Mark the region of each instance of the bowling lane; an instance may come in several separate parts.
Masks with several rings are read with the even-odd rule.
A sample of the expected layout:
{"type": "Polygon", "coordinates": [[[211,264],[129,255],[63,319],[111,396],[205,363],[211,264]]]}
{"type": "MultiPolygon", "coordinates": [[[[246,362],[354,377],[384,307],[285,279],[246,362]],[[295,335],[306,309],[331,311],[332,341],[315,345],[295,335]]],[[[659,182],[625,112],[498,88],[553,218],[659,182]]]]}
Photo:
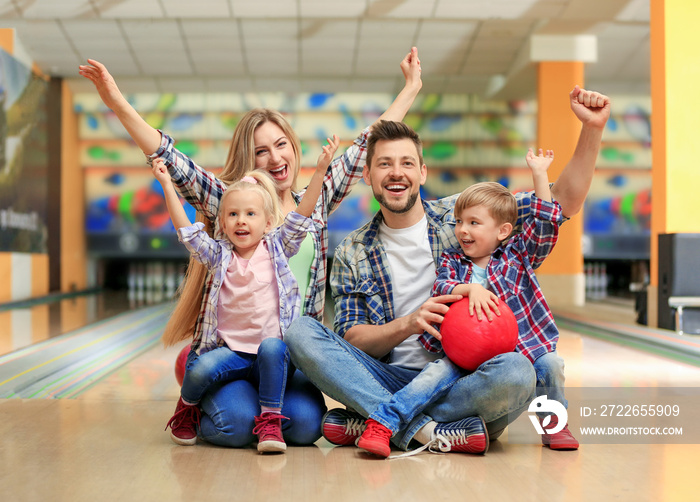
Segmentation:
{"type": "Polygon", "coordinates": [[[128,291],[103,290],[98,292],[67,297],[47,298],[42,301],[33,301],[21,302],[0,306],[0,355],[9,353],[109,318],[137,307],[135,302],[130,302],[128,291]]]}

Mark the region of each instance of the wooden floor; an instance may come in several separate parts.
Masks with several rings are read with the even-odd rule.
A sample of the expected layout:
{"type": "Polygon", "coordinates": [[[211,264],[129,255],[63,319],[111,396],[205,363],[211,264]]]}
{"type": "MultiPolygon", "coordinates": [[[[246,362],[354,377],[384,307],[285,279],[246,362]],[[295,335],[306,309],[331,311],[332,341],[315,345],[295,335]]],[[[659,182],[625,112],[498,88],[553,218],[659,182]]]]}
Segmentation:
{"type": "MultiPolygon", "coordinates": [[[[371,458],[353,447],[333,447],[322,438],[315,446],[289,448],[285,455],[259,455],[255,449],[225,449],[202,443],[190,448],[173,445],[163,429],[172,412],[179,392],[172,368],[179,348],[164,349],[157,345],[102,379],[73,399],[1,399],[0,409],[0,499],[4,501],[133,501],[226,500],[327,501],[538,500],[576,501],[605,500],[644,501],[699,500],[697,477],[700,445],[617,445],[585,444],[576,452],[553,452],[538,445],[510,443],[506,434],[492,444],[487,456],[478,457],[462,454],[423,454],[406,459],[386,460],[371,458]]],[[[625,386],[700,387],[700,367],[570,331],[563,330],[558,352],[566,359],[567,387],[625,386]]],[[[611,313],[616,322],[632,316],[625,307],[596,306],[602,318],[611,313]]]]}

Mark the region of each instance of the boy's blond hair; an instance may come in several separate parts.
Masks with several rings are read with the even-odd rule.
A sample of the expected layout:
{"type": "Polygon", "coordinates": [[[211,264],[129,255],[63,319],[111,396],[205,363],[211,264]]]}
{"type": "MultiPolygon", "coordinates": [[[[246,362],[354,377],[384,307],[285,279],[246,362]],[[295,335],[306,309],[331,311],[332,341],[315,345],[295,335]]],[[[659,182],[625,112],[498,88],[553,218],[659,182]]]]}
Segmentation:
{"type": "Polygon", "coordinates": [[[495,182],[481,182],[473,185],[464,190],[459,196],[455,204],[454,210],[454,214],[456,218],[467,208],[479,205],[484,206],[488,209],[490,214],[499,224],[506,223],[510,223],[515,227],[517,220],[517,203],[513,194],[509,192],[507,188],[500,184],[495,182]]]}

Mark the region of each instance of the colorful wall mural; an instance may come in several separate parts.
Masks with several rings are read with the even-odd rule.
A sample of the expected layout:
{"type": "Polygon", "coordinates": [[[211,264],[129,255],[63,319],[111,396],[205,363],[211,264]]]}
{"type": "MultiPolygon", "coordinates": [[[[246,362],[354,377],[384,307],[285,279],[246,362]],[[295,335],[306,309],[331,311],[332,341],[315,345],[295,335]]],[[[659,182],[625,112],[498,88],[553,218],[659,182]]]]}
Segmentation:
{"type": "Polygon", "coordinates": [[[0,252],[47,253],[47,229],[48,171],[46,98],[48,85],[44,80],[34,75],[31,69],[0,49],[0,252]]]}
{"type": "MultiPolygon", "coordinates": [[[[127,98],[150,124],[166,131],[176,139],[178,148],[197,161],[202,167],[217,172],[226,157],[230,137],[240,117],[248,109],[258,106],[275,108],[284,113],[302,139],[302,166],[313,167],[326,137],[337,133],[343,142],[342,148],[349,146],[362,128],[371,123],[388,107],[394,96],[379,94],[260,94],[155,95],[141,94],[127,98]]],[[[97,255],[138,255],[160,257],[184,251],[179,248],[169,222],[158,184],[152,178],[142,153],[132,142],[114,115],[104,107],[96,94],[76,95],[76,111],[80,116],[81,162],[85,168],[88,207],[86,224],[92,252],[97,255]]],[[[422,194],[428,199],[457,193],[473,182],[485,180],[499,181],[513,190],[530,189],[531,181],[523,159],[529,146],[535,146],[537,104],[531,101],[509,102],[489,102],[467,95],[428,95],[420,95],[405,121],[419,132],[424,142],[424,158],[431,172],[422,194]]],[[[637,239],[648,243],[651,180],[650,176],[651,158],[649,121],[650,99],[646,97],[613,97],[615,106],[605,131],[596,174],[585,209],[586,255],[591,258],[601,258],[601,245],[606,256],[630,258],[625,244],[637,239]]],[[[350,231],[367,221],[378,207],[368,188],[361,181],[351,195],[329,219],[331,250],[350,231]]],[[[311,170],[302,169],[300,185],[308,181],[311,170]]],[[[648,244],[646,250],[636,244],[632,247],[637,255],[648,253],[648,244]]]]}

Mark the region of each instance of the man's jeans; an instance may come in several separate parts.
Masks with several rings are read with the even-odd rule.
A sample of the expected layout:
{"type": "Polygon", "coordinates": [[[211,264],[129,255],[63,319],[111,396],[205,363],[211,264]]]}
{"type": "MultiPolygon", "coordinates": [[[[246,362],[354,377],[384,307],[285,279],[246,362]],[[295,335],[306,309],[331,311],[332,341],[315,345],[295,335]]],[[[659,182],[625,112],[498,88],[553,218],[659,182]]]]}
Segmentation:
{"type": "MultiPolygon", "coordinates": [[[[284,337],[290,351],[293,363],[325,394],[353,409],[365,417],[369,417],[381,404],[390,401],[393,395],[416,377],[420,372],[383,363],[353,346],[312,318],[302,317],[293,321],[284,337]]],[[[434,402],[414,418],[394,436],[392,442],[405,451],[416,432],[431,420],[441,423],[453,422],[471,416],[481,416],[486,423],[490,438],[497,438],[508,424],[523,412],[535,395],[535,372],[531,363],[522,354],[506,353],[495,357],[484,363],[473,372],[459,379],[451,386],[446,395],[434,402]]]]}

